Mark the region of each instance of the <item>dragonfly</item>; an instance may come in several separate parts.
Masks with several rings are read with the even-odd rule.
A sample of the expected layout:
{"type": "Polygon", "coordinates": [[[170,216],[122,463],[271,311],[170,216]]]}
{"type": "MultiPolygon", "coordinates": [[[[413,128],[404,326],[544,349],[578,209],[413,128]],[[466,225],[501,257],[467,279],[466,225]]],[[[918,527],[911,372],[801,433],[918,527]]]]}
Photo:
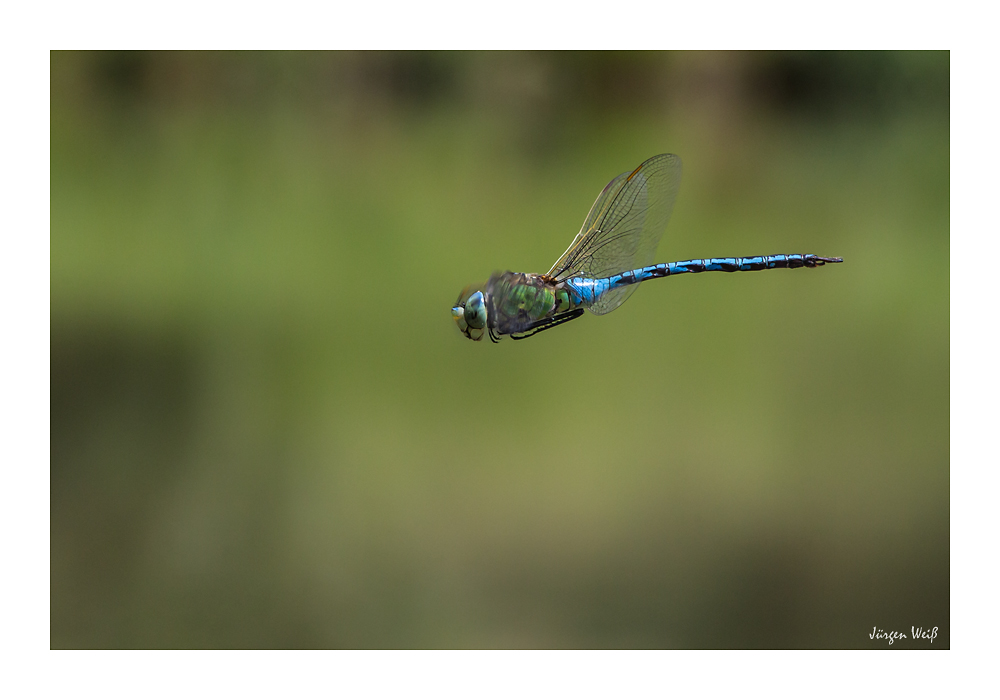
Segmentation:
{"type": "Polygon", "coordinates": [[[838,257],[822,257],[811,254],[795,254],[699,259],[653,264],[657,247],[671,215],[679,187],[682,167],[680,158],[673,154],[660,154],[645,161],[634,170],[617,175],[599,194],[575,239],[547,273],[495,272],[484,285],[465,287],[452,310],[453,318],[463,335],[477,342],[488,336],[494,343],[506,336],[519,341],[583,316],[585,310],[597,315],[607,314],[621,306],[642,281],[688,273],[753,271],[786,268],[813,268],[844,261],[838,257]]]}

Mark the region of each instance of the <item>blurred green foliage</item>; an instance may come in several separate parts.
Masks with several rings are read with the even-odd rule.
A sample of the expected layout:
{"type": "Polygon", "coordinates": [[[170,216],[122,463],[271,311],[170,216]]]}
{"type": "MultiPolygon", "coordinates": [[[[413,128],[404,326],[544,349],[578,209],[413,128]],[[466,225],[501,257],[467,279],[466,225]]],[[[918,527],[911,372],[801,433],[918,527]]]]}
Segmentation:
{"type": "Polygon", "coordinates": [[[880,647],[870,629],[941,628],[932,648],[949,648],[949,60],[948,53],[569,53],[52,53],[51,58],[51,642],[53,647],[880,647]],[[693,276],[650,282],[611,316],[585,318],[522,343],[474,344],[460,336],[448,312],[461,288],[500,268],[544,273],[569,243],[601,188],[615,175],[667,150],[685,160],[684,183],[656,260],[795,252],[843,256],[845,264],[814,270],[693,276]]]}

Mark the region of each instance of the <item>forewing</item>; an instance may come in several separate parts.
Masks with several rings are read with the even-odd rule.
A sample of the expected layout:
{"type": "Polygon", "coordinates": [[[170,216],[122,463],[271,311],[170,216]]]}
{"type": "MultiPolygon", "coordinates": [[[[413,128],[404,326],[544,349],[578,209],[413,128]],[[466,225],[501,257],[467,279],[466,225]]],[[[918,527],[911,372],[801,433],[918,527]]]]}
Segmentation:
{"type": "Polygon", "coordinates": [[[588,239],[588,235],[593,234],[596,222],[606,213],[611,203],[620,192],[632,172],[625,172],[612,179],[605,187],[595,201],[579,232],[564,253],[556,262],[547,274],[551,277],[566,277],[570,275],[560,275],[560,273],[567,271],[579,254],[581,248],[588,239]]]}
{"type": "MultiPolygon", "coordinates": [[[[682,161],[674,154],[661,154],[646,161],[633,171],[614,178],[604,189],[595,202],[579,233],[571,245],[548,274],[560,280],[578,276],[597,279],[653,264],[657,247],[669,220],[680,183],[682,161]]],[[[588,309],[595,314],[607,313],[620,306],[638,285],[631,285],[608,293],[588,309]]]]}

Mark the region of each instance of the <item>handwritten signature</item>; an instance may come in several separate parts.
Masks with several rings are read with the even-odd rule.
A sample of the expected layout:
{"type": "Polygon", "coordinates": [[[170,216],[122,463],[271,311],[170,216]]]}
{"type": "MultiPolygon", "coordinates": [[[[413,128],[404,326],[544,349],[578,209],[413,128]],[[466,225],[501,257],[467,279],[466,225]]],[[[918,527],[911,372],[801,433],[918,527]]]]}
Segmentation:
{"type": "MultiPolygon", "coordinates": [[[[882,630],[874,626],[869,638],[874,639],[887,639],[891,646],[897,639],[908,639],[907,635],[903,632],[882,630]]],[[[928,639],[932,644],[938,633],[938,627],[936,626],[932,629],[926,630],[921,627],[911,627],[911,634],[909,638],[915,639],[928,639]]]]}

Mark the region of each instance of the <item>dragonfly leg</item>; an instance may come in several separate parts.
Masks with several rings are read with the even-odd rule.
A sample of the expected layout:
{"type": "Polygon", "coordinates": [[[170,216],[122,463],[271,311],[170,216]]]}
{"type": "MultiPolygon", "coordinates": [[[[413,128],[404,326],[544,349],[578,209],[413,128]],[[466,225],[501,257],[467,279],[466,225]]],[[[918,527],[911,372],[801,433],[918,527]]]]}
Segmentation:
{"type": "Polygon", "coordinates": [[[578,308],[556,316],[543,319],[527,329],[526,332],[521,332],[516,335],[512,333],[510,337],[515,340],[525,339],[539,332],[544,331],[580,317],[584,313],[584,309],[578,308]]]}

